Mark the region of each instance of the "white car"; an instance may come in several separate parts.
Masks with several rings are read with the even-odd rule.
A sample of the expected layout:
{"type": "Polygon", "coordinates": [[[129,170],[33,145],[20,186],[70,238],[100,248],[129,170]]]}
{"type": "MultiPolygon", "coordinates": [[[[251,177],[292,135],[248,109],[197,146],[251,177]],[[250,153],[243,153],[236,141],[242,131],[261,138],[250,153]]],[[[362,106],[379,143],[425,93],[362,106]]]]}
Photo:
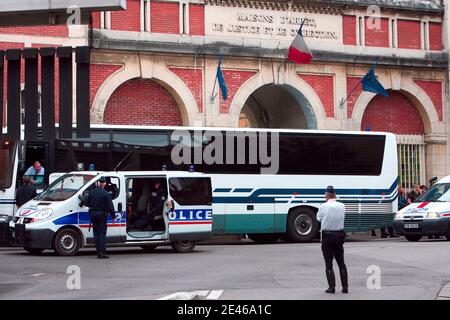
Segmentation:
{"type": "Polygon", "coordinates": [[[409,241],[419,241],[422,236],[426,236],[435,235],[440,236],[444,235],[450,241],[450,176],[446,176],[438,181],[420,197],[416,201],[397,212],[394,219],[394,228],[397,234],[402,235],[409,241]]]}

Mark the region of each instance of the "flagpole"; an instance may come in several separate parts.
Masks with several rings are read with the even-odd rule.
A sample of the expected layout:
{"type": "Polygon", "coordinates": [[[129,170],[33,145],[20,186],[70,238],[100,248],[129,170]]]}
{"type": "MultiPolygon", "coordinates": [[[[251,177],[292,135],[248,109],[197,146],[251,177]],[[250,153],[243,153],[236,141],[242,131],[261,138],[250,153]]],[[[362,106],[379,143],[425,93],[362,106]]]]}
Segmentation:
{"type": "MultiPolygon", "coordinates": [[[[361,82],[362,82],[362,79],[357,82],[357,83],[351,91],[346,97],[345,99],[341,99],[341,101],[339,105],[339,107],[343,107],[344,104],[353,93],[361,82]]],[[[373,64],[370,68],[369,70],[376,67],[380,61],[381,62],[384,58],[385,57],[380,57],[380,59],[373,64]]]]}
{"type": "MultiPolygon", "coordinates": [[[[214,95],[217,82],[217,69],[216,72],[215,80],[212,93],[210,98],[211,104],[214,103],[215,95],[214,95]]],[[[219,59],[219,66],[221,62],[221,55],[222,53],[220,49],[219,54],[220,58],[219,59]]]]}
{"type": "Polygon", "coordinates": [[[346,97],[345,99],[341,99],[341,103],[340,101],[339,107],[343,107],[344,104],[353,93],[361,82],[363,81],[361,80],[359,80],[351,91],[346,97]]]}

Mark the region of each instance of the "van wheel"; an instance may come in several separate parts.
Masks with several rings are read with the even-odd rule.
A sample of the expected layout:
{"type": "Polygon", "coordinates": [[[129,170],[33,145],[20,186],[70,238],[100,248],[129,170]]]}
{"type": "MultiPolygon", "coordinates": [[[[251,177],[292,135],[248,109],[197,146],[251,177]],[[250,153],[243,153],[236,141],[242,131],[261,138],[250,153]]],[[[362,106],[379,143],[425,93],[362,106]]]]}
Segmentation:
{"type": "Polygon", "coordinates": [[[417,235],[405,235],[405,237],[408,241],[415,242],[419,241],[422,237],[423,236],[417,235]]]}
{"type": "Polygon", "coordinates": [[[274,243],[280,239],[280,234],[274,234],[276,233],[272,234],[247,234],[250,239],[257,243],[266,244],[274,243]]]}
{"type": "Polygon", "coordinates": [[[193,250],[195,246],[195,242],[193,241],[176,241],[171,243],[171,245],[174,250],[179,253],[187,253],[193,251],[193,250]]]}
{"type": "Polygon", "coordinates": [[[55,251],[58,255],[63,256],[72,256],[77,254],[81,246],[81,239],[77,231],[70,229],[64,229],[59,231],[55,237],[53,245],[55,251]]]}
{"type": "Polygon", "coordinates": [[[33,255],[38,255],[44,251],[44,249],[40,248],[33,248],[27,247],[23,247],[24,250],[33,255]]]}
{"type": "Polygon", "coordinates": [[[298,208],[289,214],[287,221],[287,237],[289,241],[296,242],[309,242],[313,240],[318,232],[319,226],[315,213],[309,208],[298,208]]]}
{"type": "Polygon", "coordinates": [[[154,252],[154,251],[157,247],[157,245],[142,245],[141,248],[145,251],[143,252],[151,253],[149,252],[154,252]]]}

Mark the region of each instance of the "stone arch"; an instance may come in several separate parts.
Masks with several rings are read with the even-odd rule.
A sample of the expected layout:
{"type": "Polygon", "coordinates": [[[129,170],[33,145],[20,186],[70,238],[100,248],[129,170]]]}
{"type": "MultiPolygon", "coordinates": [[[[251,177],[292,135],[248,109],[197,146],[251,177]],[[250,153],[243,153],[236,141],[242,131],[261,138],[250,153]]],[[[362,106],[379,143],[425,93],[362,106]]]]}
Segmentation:
{"type": "Polygon", "coordinates": [[[106,80],[99,88],[93,102],[93,107],[92,111],[93,117],[92,122],[103,123],[106,106],[113,93],[123,84],[130,80],[138,78],[151,80],[159,84],[170,93],[177,103],[182,117],[182,124],[185,126],[193,125],[198,115],[198,108],[195,98],[190,90],[184,82],[176,75],[164,66],[154,64],[151,76],[147,76],[141,73],[140,68],[136,66],[136,62],[132,63],[126,63],[122,69],[118,70],[112,74],[106,80]]]}
{"type": "Polygon", "coordinates": [[[125,125],[129,124],[138,125],[171,126],[178,126],[182,125],[182,117],[178,104],[172,95],[162,86],[157,82],[151,79],[134,78],[119,86],[114,92],[109,99],[104,112],[103,120],[105,124],[112,124],[125,125]]]}
{"type": "MultiPolygon", "coordinates": [[[[426,133],[431,133],[433,130],[433,125],[439,122],[438,114],[432,101],[425,91],[413,82],[411,81],[402,81],[399,89],[393,89],[392,86],[383,85],[387,90],[391,90],[400,92],[408,98],[416,107],[421,117],[424,127],[426,133]]],[[[355,104],[352,115],[352,119],[359,129],[361,126],[364,113],[369,104],[376,95],[377,94],[373,93],[363,91],[359,96],[355,104]]]]}
{"type": "MultiPolygon", "coordinates": [[[[307,118],[308,125],[308,129],[321,129],[325,127],[324,122],[326,115],[321,101],[316,92],[303,80],[297,76],[293,76],[278,85],[290,93],[298,102],[307,118]]],[[[247,80],[236,93],[230,107],[230,115],[232,118],[232,123],[238,124],[241,111],[250,95],[257,90],[267,85],[276,84],[272,81],[267,81],[259,74],[256,75],[247,80]]]]}

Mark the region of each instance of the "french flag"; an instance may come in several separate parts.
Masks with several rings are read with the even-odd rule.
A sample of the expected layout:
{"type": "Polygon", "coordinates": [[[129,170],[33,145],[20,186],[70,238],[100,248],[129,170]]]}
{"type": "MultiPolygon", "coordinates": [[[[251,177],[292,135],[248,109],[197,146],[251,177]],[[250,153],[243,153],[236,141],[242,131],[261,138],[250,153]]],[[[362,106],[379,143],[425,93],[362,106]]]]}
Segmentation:
{"type": "Polygon", "coordinates": [[[308,64],[310,63],[313,56],[311,52],[307,46],[305,41],[302,35],[302,31],[303,25],[305,20],[304,19],[299,29],[297,34],[290,47],[288,53],[288,59],[296,63],[301,64],[308,64]]]}

